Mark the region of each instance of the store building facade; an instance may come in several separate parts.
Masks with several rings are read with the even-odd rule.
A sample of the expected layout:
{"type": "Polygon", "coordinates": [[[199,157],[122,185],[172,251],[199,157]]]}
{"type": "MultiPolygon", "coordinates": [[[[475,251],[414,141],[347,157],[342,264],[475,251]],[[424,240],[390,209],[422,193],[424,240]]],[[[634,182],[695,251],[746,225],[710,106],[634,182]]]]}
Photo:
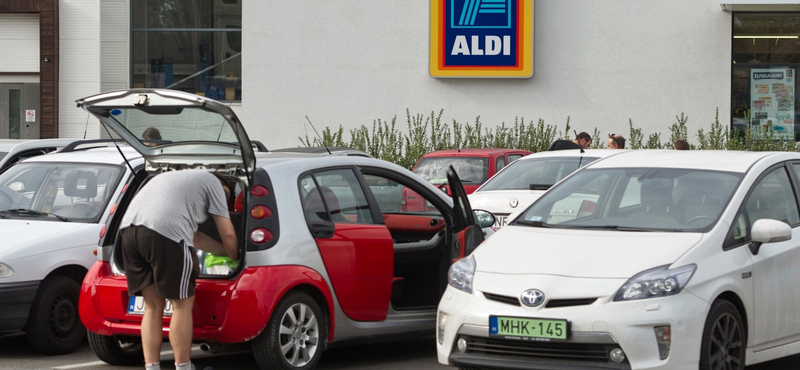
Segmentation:
{"type": "MultiPolygon", "coordinates": [[[[385,0],[377,4],[353,0],[321,2],[293,1],[191,0],[0,0],[0,137],[101,137],[103,129],[74,106],[75,99],[99,92],[134,87],[169,87],[194,92],[230,103],[253,137],[272,147],[299,146],[298,137],[312,134],[306,116],[318,127],[352,129],[397,116],[400,129],[405,129],[405,114],[428,114],[443,110],[443,121],[473,122],[478,115],[484,127],[513,123],[517,117],[563,127],[568,117],[574,130],[628,135],[629,120],[645,134],[669,135],[669,127],[682,112],[688,117],[690,143],[698,129],[708,129],[718,108],[720,122],[731,127],[772,124],[786,138],[798,136],[797,81],[800,63],[800,0],[786,0],[556,1],[530,0],[530,31],[525,31],[532,53],[531,76],[477,76],[461,77],[432,75],[432,17],[438,19],[437,6],[465,9],[490,5],[502,9],[512,9],[526,0],[385,0]],[[34,122],[27,122],[31,109],[34,122]]],[[[460,52],[482,50],[485,46],[466,46],[461,43],[460,52]]]]}

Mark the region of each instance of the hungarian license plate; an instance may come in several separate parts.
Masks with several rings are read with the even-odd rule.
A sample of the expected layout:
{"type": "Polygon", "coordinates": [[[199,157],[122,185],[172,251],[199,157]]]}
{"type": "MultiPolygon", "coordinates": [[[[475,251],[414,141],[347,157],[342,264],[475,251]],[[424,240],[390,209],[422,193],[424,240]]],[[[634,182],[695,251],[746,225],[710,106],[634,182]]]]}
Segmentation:
{"type": "Polygon", "coordinates": [[[493,226],[496,228],[500,228],[506,225],[507,221],[508,215],[495,215],[495,223],[493,226]]]}
{"type": "MultiPolygon", "coordinates": [[[[133,296],[129,298],[128,311],[127,309],[128,314],[137,315],[144,315],[145,311],[145,307],[144,300],[142,296],[133,296]]],[[[171,302],[167,300],[164,312],[164,316],[171,316],[173,312],[173,306],[171,302]]]]}
{"type": "Polygon", "coordinates": [[[535,340],[541,341],[560,340],[567,340],[569,332],[569,324],[567,320],[557,319],[530,318],[490,316],[490,335],[512,339],[535,340]]]}

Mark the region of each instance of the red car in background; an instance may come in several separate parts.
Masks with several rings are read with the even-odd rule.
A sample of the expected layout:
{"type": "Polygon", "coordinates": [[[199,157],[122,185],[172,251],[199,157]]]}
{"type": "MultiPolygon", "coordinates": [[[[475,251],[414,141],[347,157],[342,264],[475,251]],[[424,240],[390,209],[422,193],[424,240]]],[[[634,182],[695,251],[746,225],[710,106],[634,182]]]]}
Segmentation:
{"type": "MultiPolygon", "coordinates": [[[[470,149],[458,149],[444,150],[431,152],[422,156],[415,166],[413,172],[442,190],[451,195],[446,176],[447,168],[452,165],[461,179],[467,194],[471,193],[504,167],[515,160],[532,153],[531,151],[516,149],[494,148],[472,148],[470,149]]],[[[425,204],[424,200],[419,195],[408,189],[404,189],[401,203],[404,211],[412,212],[429,210],[432,206],[425,204]]]]}

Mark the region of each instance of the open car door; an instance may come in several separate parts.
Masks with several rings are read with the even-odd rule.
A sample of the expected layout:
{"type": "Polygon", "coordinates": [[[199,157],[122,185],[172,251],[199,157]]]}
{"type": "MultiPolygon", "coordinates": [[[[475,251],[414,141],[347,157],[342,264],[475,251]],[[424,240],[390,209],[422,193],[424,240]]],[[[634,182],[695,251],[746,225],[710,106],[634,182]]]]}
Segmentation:
{"type": "Polygon", "coordinates": [[[453,215],[455,222],[455,236],[454,241],[451,245],[450,255],[452,263],[471,254],[480,243],[484,242],[484,235],[469,203],[465,189],[453,166],[450,166],[447,171],[447,178],[450,188],[453,200],[453,215]]]}

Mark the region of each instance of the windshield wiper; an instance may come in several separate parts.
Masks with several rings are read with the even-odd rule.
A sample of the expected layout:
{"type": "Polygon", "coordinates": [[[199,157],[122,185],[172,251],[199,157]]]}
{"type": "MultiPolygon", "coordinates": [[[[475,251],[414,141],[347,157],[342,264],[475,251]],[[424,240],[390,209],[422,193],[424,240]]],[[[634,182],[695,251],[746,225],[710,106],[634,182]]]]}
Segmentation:
{"type": "Polygon", "coordinates": [[[554,185],[552,184],[529,184],[529,189],[532,190],[547,190],[554,185]]]}
{"type": "Polygon", "coordinates": [[[576,228],[587,229],[603,229],[619,231],[662,231],[660,230],[656,230],[647,228],[631,227],[615,225],[590,226],[581,225],[580,226],[576,226],[576,228]]]}
{"type": "Polygon", "coordinates": [[[62,221],[67,222],[71,222],[68,218],[55,214],[41,212],[29,209],[11,209],[7,210],[0,211],[0,212],[4,213],[8,213],[24,215],[45,216],[51,216],[57,218],[62,221]]]}
{"type": "Polygon", "coordinates": [[[512,221],[511,225],[520,225],[536,227],[551,228],[552,226],[543,221],[518,220],[513,222],[512,221]]]}

